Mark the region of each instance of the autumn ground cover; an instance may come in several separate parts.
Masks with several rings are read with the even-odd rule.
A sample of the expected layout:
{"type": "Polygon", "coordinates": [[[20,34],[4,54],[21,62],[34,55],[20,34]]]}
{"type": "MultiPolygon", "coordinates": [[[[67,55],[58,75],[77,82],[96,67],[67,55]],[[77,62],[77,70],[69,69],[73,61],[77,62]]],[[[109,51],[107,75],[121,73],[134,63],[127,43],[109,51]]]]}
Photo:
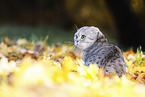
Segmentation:
{"type": "Polygon", "coordinates": [[[96,64],[92,64],[88,67],[84,66],[82,59],[82,55],[79,50],[75,49],[72,43],[56,44],[50,45],[52,46],[47,45],[46,39],[36,42],[32,41],[28,41],[25,39],[19,39],[15,41],[8,38],[4,38],[0,43],[0,97],[94,97],[98,96],[103,97],[134,97],[138,96],[140,97],[144,97],[145,85],[144,86],[145,78],[145,56],[139,48],[135,54],[132,49],[122,53],[126,56],[127,69],[127,73],[120,78],[115,75],[104,76],[103,70],[98,68],[96,64]]]}

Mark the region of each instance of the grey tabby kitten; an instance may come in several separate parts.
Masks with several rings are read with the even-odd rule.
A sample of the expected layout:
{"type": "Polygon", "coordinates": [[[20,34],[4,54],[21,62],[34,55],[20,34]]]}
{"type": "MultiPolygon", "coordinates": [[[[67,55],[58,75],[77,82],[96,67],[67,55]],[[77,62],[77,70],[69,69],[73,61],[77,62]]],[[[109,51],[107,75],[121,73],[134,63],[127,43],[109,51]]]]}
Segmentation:
{"type": "Polygon", "coordinates": [[[74,39],[74,45],[78,47],[79,49],[83,51],[83,59],[85,63],[86,66],[89,66],[89,64],[97,64],[100,69],[100,67],[104,68],[105,71],[107,75],[110,73],[114,73],[121,77],[123,73],[124,75],[126,72],[126,66],[125,59],[120,49],[116,46],[112,44],[109,44],[108,41],[98,28],[92,26],[90,27],[86,26],[79,29],[78,30],[75,34],[74,39]]]}

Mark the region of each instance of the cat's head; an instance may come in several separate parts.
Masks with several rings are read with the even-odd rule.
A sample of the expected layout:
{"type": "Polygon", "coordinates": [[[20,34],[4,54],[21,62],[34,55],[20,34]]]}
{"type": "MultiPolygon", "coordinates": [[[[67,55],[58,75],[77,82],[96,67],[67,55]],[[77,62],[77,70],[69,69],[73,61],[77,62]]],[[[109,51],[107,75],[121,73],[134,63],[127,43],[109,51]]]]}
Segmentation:
{"type": "Polygon", "coordinates": [[[106,41],[107,43],[107,39],[105,37],[97,27],[92,27],[94,26],[89,27],[87,26],[83,26],[85,27],[80,27],[82,28],[78,29],[74,36],[74,45],[78,47],[79,49],[83,51],[84,50],[88,48],[89,47],[95,43],[93,42],[95,42],[99,41],[97,42],[106,41]]]}

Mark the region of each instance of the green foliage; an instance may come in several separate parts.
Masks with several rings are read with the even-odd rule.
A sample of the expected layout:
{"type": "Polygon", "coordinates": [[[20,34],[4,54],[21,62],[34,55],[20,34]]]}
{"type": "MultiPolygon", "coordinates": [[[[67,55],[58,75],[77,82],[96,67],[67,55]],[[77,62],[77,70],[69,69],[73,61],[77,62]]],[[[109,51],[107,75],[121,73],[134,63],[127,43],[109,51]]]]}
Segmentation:
{"type": "Polygon", "coordinates": [[[21,26],[11,25],[5,26],[7,25],[1,25],[0,28],[0,37],[2,41],[5,38],[3,37],[8,37],[8,38],[16,40],[20,38],[25,38],[29,41],[33,41],[36,42],[42,40],[44,40],[48,42],[48,44],[56,43],[60,42],[58,43],[62,43],[66,41],[71,41],[72,43],[73,39],[73,33],[70,32],[73,32],[69,30],[65,30],[60,28],[56,26],[55,27],[45,26],[21,26]]]}

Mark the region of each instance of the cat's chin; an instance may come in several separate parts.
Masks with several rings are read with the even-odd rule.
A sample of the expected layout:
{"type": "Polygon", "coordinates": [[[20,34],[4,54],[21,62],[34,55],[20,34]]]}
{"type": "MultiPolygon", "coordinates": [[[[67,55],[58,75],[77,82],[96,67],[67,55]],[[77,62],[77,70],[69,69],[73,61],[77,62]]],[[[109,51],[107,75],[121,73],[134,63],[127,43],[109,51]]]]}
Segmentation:
{"type": "Polygon", "coordinates": [[[82,52],[84,49],[84,47],[77,45],[77,46],[82,52]]]}
{"type": "Polygon", "coordinates": [[[81,51],[85,51],[88,47],[77,46],[81,51]]]}

